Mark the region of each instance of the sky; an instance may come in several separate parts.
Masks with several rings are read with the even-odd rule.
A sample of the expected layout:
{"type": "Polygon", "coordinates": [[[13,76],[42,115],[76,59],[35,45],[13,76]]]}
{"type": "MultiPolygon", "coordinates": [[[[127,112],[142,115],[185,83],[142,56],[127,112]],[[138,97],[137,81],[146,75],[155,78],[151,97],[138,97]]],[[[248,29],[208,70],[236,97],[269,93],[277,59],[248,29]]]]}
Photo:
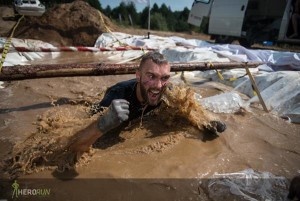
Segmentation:
{"type": "MultiPolygon", "coordinates": [[[[172,11],[181,11],[186,7],[190,10],[194,1],[195,0],[150,0],[151,4],[151,6],[155,3],[160,7],[162,3],[165,3],[168,7],[170,6],[172,11]]],[[[116,7],[120,4],[122,0],[99,0],[103,9],[107,7],[108,4],[112,9],[116,7]]],[[[140,12],[147,6],[147,3],[137,3],[140,2],[147,2],[147,0],[133,0],[134,4],[135,3],[137,11],[140,12]]],[[[123,0],[124,2],[129,1],[127,0],[123,0]]]]}

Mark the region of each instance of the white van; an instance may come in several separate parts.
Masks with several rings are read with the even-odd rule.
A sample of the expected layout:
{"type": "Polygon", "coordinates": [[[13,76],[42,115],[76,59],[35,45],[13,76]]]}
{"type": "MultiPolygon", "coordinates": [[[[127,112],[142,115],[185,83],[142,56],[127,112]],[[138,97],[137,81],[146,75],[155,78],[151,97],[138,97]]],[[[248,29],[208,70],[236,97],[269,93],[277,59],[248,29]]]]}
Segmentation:
{"type": "MultiPolygon", "coordinates": [[[[202,22],[206,22],[205,26],[207,31],[217,43],[230,43],[234,40],[239,40],[240,44],[248,47],[255,43],[260,43],[264,41],[295,43],[300,43],[300,38],[289,38],[289,36],[293,34],[293,29],[291,21],[291,17],[294,9],[295,0],[194,0],[194,2],[188,19],[188,23],[198,26],[201,26],[202,22]]],[[[299,23],[298,30],[300,27],[300,21],[299,23]]]]}

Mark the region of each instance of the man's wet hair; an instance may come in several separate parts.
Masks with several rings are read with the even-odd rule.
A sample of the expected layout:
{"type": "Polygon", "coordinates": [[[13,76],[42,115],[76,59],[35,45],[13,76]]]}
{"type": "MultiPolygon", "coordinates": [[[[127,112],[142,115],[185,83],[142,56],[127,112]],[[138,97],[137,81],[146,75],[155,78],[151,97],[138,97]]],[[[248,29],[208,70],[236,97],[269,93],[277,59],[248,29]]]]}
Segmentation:
{"type": "Polygon", "coordinates": [[[139,67],[139,71],[140,69],[141,71],[142,67],[146,61],[151,60],[156,64],[158,65],[162,65],[169,64],[168,60],[164,57],[164,55],[156,51],[151,51],[147,53],[142,57],[139,67]]]}

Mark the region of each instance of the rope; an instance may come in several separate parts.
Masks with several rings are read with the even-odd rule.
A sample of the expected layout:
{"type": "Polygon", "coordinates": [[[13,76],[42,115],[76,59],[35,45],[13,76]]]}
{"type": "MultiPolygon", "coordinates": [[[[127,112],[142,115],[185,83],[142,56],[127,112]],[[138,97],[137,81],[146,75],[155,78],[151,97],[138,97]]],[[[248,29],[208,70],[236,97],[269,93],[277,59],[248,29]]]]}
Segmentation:
{"type": "Polygon", "coordinates": [[[235,81],[246,76],[247,74],[247,73],[243,75],[235,78],[234,77],[226,79],[228,81],[235,81]]]}
{"type": "Polygon", "coordinates": [[[103,23],[106,30],[106,31],[111,33],[111,30],[107,27],[105,23],[101,12],[99,11],[97,12],[99,13],[102,23],[103,23]]]}
{"type": "MultiPolygon", "coordinates": [[[[107,32],[111,33],[112,35],[116,40],[119,44],[121,46],[128,46],[128,45],[121,42],[112,32],[106,24],[104,20],[101,12],[99,10],[98,12],[101,20],[104,25],[105,28],[107,32]]],[[[141,49],[144,55],[145,53],[146,55],[146,52],[144,48],[142,46],[141,49]]]]}
{"type": "MultiPolygon", "coordinates": [[[[247,73],[243,75],[235,78],[231,78],[225,80],[229,81],[235,81],[246,76],[247,74],[247,73]]],[[[252,83],[251,85],[253,92],[254,96],[257,96],[257,93],[252,83]]]]}
{"type": "MultiPolygon", "coordinates": [[[[214,67],[213,63],[209,62],[208,64],[210,68],[213,68],[216,72],[220,80],[235,81],[246,76],[247,74],[247,73],[241,76],[234,78],[234,77],[232,78],[224,79],[223,74],[222,76],[221,72],[214,67]]],[[[255,94],[256,94],[254,89],[252,85],[252,87],[253,89],[255,94]]]]}
{"type": "Polygon", "coordinates": [[[107,32],[111,33],[114,38],[118,41],[120,46],[123,46],[127,44],[123,44],[112,32],[106,24],[104,20],[101,12],[99,10],[98,12],[100,16],[100,18],[107,32]]]}
{"type": "Polygon", "coordinates": [[[257,93],[255,89],[253,84],[251,84],[252,89],[253,91],[253,95],[256,96],[257,96],[257,93]]]}
{"type": "Polygon", "coordinates": [[[224,80],[224,78],[220,72],[220,71],[215,68],[213,64],[214,63],[209,62],[209,67],[214,69],[216,72],[219,78],[219,79],[224,80]]]}
{"type": "Polygon", "coordinates": [[[3,65],[10,46],[12,38],[14,34],[15,30],[19,24],[20,22],[24,17],[24,15],[22,15],[21,18],[19,18],[18,22],[17,22],[13,28],[13,29],[9,37],[6,41],[4,45],[3,53],[2,54],[2,58],[0,62],[0,73],[1,75],[3,65]]]}
{"type": "Polygon", "coordinates": [[[139,127],[142,128],[143,124],[143,120],[144,114],[145,111],[148,106],[148,104],[144,104],[146,105],[143,107],[141,118],[139,127]]]}

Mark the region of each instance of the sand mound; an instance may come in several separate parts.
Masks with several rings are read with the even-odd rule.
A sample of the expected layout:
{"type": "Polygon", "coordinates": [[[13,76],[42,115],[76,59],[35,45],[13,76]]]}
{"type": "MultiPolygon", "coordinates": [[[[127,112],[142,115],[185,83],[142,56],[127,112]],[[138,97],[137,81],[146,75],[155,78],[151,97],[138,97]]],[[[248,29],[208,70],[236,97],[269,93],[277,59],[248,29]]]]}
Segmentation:
{"type": "Polygon", "coordinates": [[[0,6],[0,36],[6,37],[10,34],[8,32],[10,31],[15,24],[15,21],[9,20],[4,20],[4,18],[7,18],[14,15],[14,13],[13,8],[9,7],[0,6]]]}
{"type": "Polygon", "coordinates": [[[59,4],[49,9],[45,12],[43,16],[39,17],[26,17],[21,23],[17,29],[14,37],[28,39],[36,39],[51,43],[52,44],[58,46],[64,45],[65,46],[71,45],[78,46],[93,46],[96,40],[103,32],[107,32],[107,27],[113,32],[116,28],[108,18],[102,14],[102,20],[98,10],[92,7],[85,1],[78,0],[71,3],[59,4]]]}

